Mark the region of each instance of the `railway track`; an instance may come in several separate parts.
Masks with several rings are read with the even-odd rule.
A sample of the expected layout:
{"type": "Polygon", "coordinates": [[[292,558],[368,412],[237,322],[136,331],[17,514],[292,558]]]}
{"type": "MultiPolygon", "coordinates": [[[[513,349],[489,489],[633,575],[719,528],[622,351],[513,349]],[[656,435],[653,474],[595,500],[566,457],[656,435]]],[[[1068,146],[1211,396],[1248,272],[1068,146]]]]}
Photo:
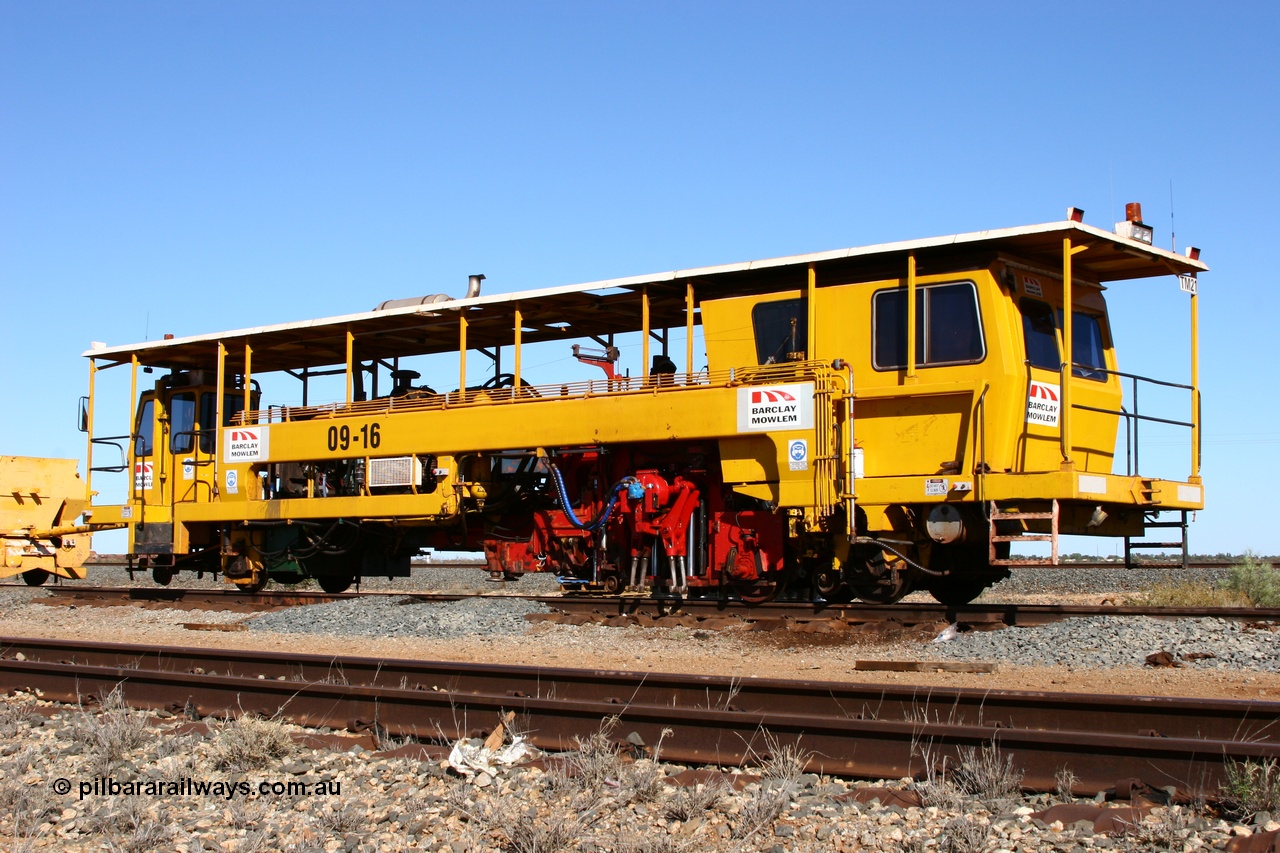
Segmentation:
{"type": "Polygon", "coordinates": [[[1052,791],[1059,768],[1070,767],[1090,794],[1129,776],[1191,792],[1216,790],[1226,762],[1280,760],[1280,702],[886,687],[830,682],[811,682],[395,660],[7,638],[0,638],[0,689],[38,690],[44,698],[72,702],[103,696],[122,683],[125,697],[134,706],[204,716],[255,712],[313,726],[384,729],[393,734],[448,739],[484,733],[507,711],[515,711],[537,747],[561,751],[614,715],[621,733],[635,733],[647,744],[657,743],[667,728],[662,757],[682,763],[744,766],[776,745],[796,745],[807,754],[809,771],[869,779],[899,778],[921,772],[921,746],[937,757],[994,743],[1023,770],[1027,787],[1052,791]]]}
{"type": "MultiPolygon", "coordinates": [[[[883,605],[785,601],[751,605],[737,600],[572,596],[574,595],[512,595],[507,597],[540,602],[557,612],[583,618],[610,619],[621,616],[646,616],[652,618],[680,615],[706,620],[726,616],[746,621],[787,620],[799,622],[826,620],[852,625],[880,622],[893,622],[905,625],[960,622],[973,625],[1035,626],[1070,618],[1094,616],[1147,616],[1159,618],[1218,618],[1252,621],[1280,621],[1280,608],[1156,607],[1113,605],[1044,605],[1001,603],[949,606],[929,602],[883,605]]],[[[292,590],[268,590],[253,595],[236,590],[157,587],[83,587],[67,585],[46,588],[47,597],[35,601],[65,605],[130,605],[198,610],[227,610],[250,613],[374,596],[421,602],[450,602],[473,596],[467,593],[390,592],[330,593],[292,590]]]]}

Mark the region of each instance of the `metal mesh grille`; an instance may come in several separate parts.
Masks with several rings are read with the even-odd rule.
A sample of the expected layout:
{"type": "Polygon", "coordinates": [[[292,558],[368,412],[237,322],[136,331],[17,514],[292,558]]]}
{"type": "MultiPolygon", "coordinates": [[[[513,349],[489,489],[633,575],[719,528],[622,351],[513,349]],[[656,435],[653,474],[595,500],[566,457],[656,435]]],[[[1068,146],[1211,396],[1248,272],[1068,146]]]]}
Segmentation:
{"type": "Polygon", "coordinates": [[[419,481],[421,468],[418,459],[412,456],[370,459],[367,482],[370,488],[414,485],[419,481]]]}

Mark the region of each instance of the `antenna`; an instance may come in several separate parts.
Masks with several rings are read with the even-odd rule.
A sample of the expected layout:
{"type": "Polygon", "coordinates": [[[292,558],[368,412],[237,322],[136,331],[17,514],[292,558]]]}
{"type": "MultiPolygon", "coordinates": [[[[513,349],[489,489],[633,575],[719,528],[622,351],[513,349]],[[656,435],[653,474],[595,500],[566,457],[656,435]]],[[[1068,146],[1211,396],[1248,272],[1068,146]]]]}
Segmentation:
{"type": "Polygon", "coordinates": [[[1169,182],[1170,196],[1171,239],[1171,251],[1176,252],[1176,230],[1174,222],[1174,207],[1173,182],[1171,178],[1169,182]]]}

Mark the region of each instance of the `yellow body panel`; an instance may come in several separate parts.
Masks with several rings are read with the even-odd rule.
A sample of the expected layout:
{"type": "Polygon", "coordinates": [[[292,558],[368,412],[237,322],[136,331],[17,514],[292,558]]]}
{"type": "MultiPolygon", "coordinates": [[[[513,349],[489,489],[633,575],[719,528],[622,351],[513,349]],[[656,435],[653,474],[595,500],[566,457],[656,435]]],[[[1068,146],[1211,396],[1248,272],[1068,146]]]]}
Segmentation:
{"type": "Polygon", "coordinates": [[[90,536],[86,530],[76,530],[76,520],[89,504],[85,484],[79,479],[76,460],[5,456],[0,458],[0,537],[3,541],[0,553],[0,577],[10,577],[30,570],[40,570],[70,578],[84,577],[82,567],[90,552],[90,536]]]}

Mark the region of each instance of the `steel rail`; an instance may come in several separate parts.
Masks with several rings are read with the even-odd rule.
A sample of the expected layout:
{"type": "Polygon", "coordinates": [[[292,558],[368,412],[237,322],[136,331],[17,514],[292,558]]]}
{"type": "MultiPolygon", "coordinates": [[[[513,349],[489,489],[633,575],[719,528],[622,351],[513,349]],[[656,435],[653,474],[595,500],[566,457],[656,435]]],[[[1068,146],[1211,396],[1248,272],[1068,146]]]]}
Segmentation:
{"type": "Polygon", "coordinates": [[[1152,783],[1213,791],[1222,778],[1224,762],[1280,759],[1280,703],[983,691],[906,689],[760,679],[741,681],[714,677],[346,658],[12,639],[0,639],[0,689],[39,689],[44,697],[73,702],[104,695],[122,682],[127,700],[144,708],[197,709],[201,715],[252,712],[285,717],[311,726],[380,726],[393,733],[448,739],[482,733],[505,711],[518,711],[535,744],[549,750],[567,749],[611,715],[652,745],[670,727],[662,755],[672,761],[742,765],[780,745],[794,744],[810,755],[809,770],[866,778],[899,778],[923,770],[918,749],[925,744],[938,757],[961,748],[998,744],[1023,769],[1028,787],[1049,790],[1060,767],[1069,766],[1091,792],[1125,777],[1138,776],[1152,783]]]}

